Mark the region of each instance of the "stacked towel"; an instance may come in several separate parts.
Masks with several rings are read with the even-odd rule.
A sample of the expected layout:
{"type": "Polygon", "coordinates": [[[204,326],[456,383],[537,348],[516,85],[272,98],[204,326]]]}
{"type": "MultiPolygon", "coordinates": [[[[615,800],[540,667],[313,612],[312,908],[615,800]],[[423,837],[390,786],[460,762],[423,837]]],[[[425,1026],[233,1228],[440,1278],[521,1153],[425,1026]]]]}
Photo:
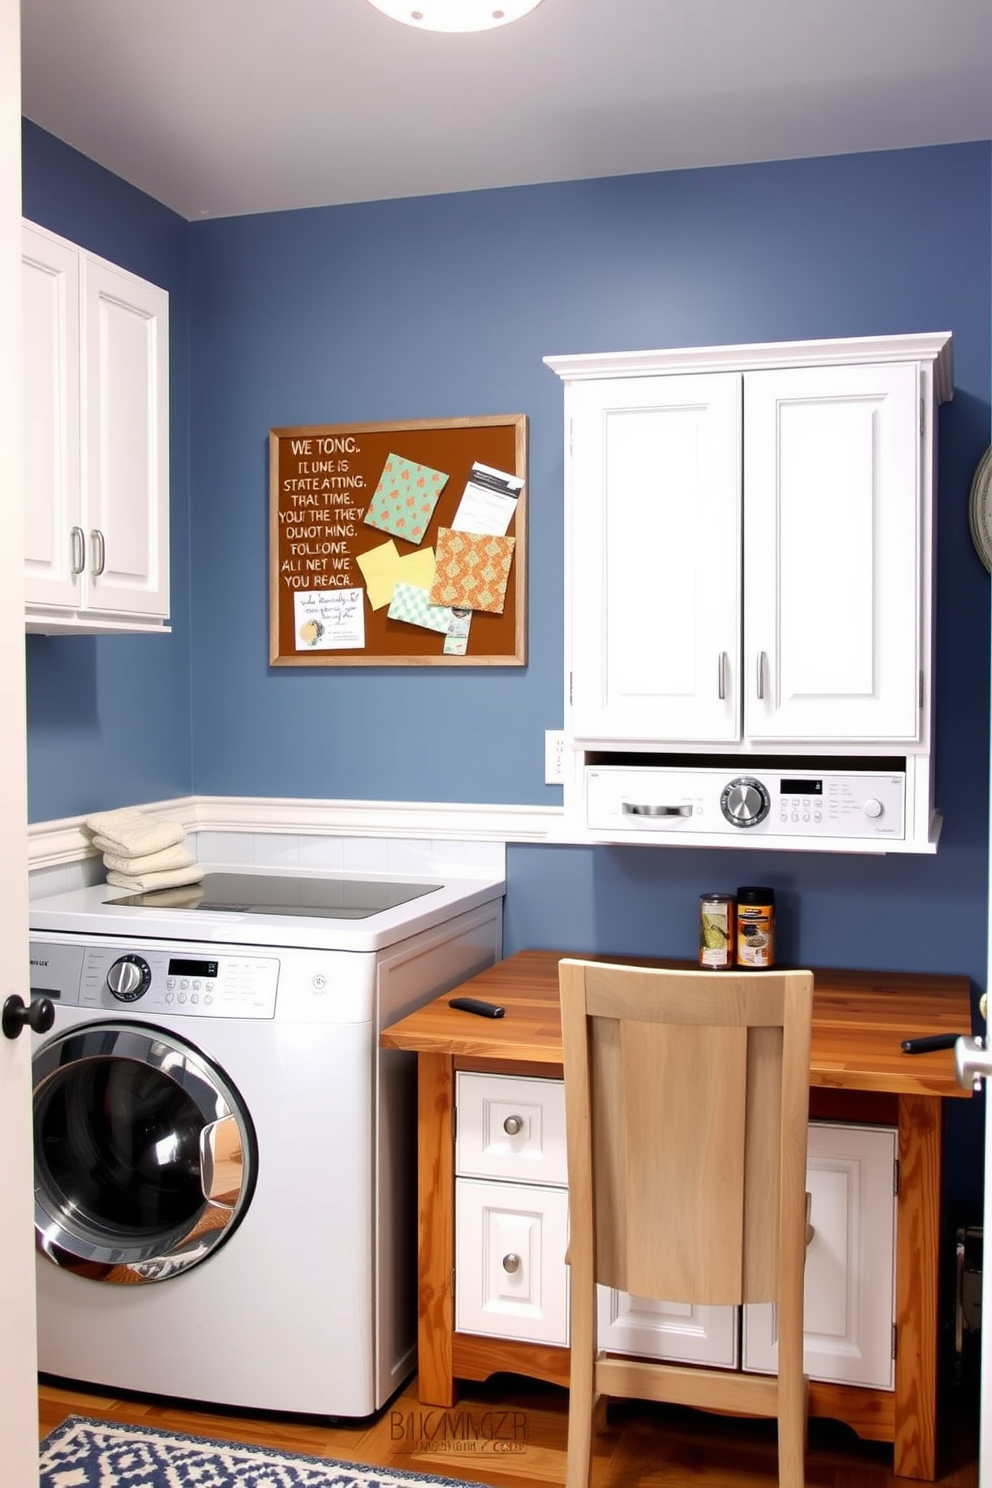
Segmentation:
{"type": "Polygon", "coordinates": [[[93,834],[93,844],[104,854],[108,883],[137,891],[155,890],[199,883],[204,876],[192,853],[184,847],[185,830],[181,825],[152,817],[134,808],[124,808],[96,814],[87,818],[86,825],[93,834]]]}

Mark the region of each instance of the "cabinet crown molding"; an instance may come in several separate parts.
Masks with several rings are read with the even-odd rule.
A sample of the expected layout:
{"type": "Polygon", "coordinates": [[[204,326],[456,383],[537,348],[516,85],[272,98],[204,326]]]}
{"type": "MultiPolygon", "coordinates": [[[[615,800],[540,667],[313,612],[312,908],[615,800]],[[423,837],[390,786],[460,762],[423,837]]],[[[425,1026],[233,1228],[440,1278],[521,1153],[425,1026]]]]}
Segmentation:
{"type": "Polygon", "coordinates": [[[669,373],[743,371],[776,368],[916,360],[933,366],[935,399],[939,404],[950,399],[953,387],[952,332],[944,331],[867,337],[793,341],[548,356],[542,360],[565,382],[614,377],[647,376],[669,373]]]}

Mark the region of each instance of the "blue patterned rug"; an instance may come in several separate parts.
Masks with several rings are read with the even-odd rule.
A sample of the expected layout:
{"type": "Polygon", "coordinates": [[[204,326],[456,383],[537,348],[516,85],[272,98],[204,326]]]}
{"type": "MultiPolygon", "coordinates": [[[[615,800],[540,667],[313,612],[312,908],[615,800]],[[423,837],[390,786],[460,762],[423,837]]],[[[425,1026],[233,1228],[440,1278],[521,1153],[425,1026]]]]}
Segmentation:
{"type": "Polygon", "coordinates": [[[39,1488],[423,1488],[427,1485],[442,1485],[446,1488],[474,1488],[465,1482],[418,1474],[397,1475],[392,1471],[141,1427],[72,1416],[41,1443],[39,1488]]]}

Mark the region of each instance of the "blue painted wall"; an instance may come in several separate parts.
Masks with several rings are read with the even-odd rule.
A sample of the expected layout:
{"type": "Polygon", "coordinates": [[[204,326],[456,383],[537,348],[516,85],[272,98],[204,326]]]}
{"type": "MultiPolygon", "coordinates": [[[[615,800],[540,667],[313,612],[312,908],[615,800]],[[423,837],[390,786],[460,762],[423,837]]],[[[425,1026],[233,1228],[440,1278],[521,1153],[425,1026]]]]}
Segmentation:
{"type": "MultiPolygon", "coordinates": [[[[633,953],[694,954],[698,892],[760,881],[779,891],[782,959],[828,964],[960,972],[985,986],[988,873],[989,579],[971,548],[965,515],[970,476],[990,437],[992,285],[992,152],[988,143],[470,193],[185,224],[29,126],[25,138],[25,211],[173,289],[174,343],[174,636],[147,640],[49,641],[29,645],[29,766],[33,820],[180,792],[555,804],[561,792],[543,785],[543,730],[562,724],[562,387],[541,361],[545,354],[947,329],[955,334],[955,399],[942,410],[938,516],[937,795],[946,823],[936,858],[610,849],[510,847],[506,950],[532,945],[633,953]],[[268,667],[267,432],[275,426],[519,412],[530,416],[529,666],[514,671],[268,667]],[[122,741],[119,708],[140,699],[150,727],[122,741]]],[[[960,1101],[951,1113],[956,1159],[950,1180],[966,1201],[977,1183],[977,1108],[960,1101]]]]}

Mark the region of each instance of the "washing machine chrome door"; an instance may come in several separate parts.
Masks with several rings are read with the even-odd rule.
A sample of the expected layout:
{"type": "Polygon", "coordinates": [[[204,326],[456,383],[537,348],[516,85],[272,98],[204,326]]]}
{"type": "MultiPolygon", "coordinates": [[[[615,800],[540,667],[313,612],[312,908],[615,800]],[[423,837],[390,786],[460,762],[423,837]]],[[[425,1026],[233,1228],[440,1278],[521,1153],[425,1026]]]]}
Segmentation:
{"type": "Polygon", "coordinates": [[[98,1281],[129,1284],[161,1281],[182,1274],[215,1252],[232,1234],[250,1204],[258,1164],[254,1128],[241,1097],[226,1076],[199,1051],[173,1033],[140,1024],[107,1021],[64,1032],[43,1045],[34,1057],[35,1223],[37,1248],[57,1265],[98,1281]]]}

